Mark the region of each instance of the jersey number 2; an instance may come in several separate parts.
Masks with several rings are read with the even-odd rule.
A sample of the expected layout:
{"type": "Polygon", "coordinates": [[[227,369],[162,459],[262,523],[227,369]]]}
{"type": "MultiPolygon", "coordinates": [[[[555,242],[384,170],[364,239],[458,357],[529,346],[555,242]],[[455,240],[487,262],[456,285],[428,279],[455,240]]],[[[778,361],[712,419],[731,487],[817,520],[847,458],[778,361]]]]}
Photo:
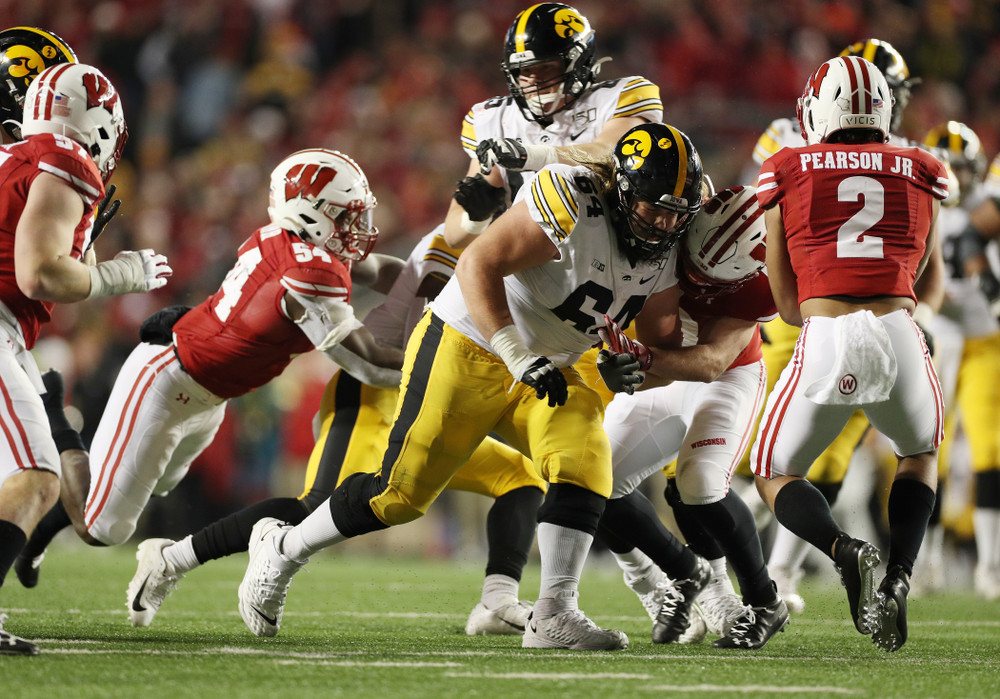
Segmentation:
{"type": "Polygon", "coordinates": [[[862,208],[843,224],[838,230],[837,251],[837,258],[883,258],[883,242],[882,237],[864,234],[884,217],[884,189],[881,183],[871,177],[851,176],[842,180],[838,188],[838,201],[844,203],[857,203],[860,199],[863,203],[862,208]]]}

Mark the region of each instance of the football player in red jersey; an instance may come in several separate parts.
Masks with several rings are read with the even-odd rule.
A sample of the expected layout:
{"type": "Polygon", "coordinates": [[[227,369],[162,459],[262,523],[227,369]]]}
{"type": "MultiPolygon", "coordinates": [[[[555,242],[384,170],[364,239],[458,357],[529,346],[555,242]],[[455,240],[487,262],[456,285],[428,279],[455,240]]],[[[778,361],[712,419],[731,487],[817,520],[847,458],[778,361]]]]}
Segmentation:
{"type": "MultiPolygon", "coordinates": [[[[269,212],[272,223],[254,232],[240,247],[237,260],[216,293],[192,309],[173,307],[156,313],[144,323],[138,344],[121,369],[91,446],[89,470],[65,511],[81,538],[94,545],[117,545],[129,539],[150,496],[168,493],[184,477],[192,461],[209,445],[222,421],[227,401],[263,385],[282,372],[294,356],[316,348],[377,385],[398,386],[403,351],[379,344],[355,317],[349,303],[352,283],[351,266],[357,264],[395,265],[396,259],[380,255],[378,264],[365,261],[379,234],[371,219],[376,203],[362,169],[346,155],[324,148],[297,151],[279,164],[272,173],[269,212]]],[[[49,542],[33,539],[30,545],[40,551],[49,542]]],[[[375,280],[382,276],[377,268],[369,270],[375,280]]]]}
{"type": "MultiPolygon", "coordinates": [[[[149,291],[163,286],[171,272],[165,258],[148,250],[122,252],[112,260],[90,265],[82,260],[91,243],[93,213],[117,164],[126,139],[124,115],[116,89],[97,68],[66,61],[43,70],[26,91],[20,134],[24,139],[0,148],[0,247],[0,335],[0,378],[6,398],[0,419],[7,438],[0,447],[0,584],[42,515],[56,502],[60,491],[60,461],[58,448],[46,423],[41,394],[46,389],[30,352],[56,303],[71,303],[97,297],[149,291]]],[[[37,654],[37,646],[0,630],[0,653],[37,654]]],[[[83,448],[77,434],[75,447],[83,448]]]]}
{"type": "Polygon", "coordinates": [[[661,524],[653,507],[635,488],[666,463],[677,459],[676,471],[670,475],[671,504],[678,516],[692,519],[694,526],[684,528],[690,547],[712,562],[699,566],[694,577],[670,580],[653,626],[653,642],[699,642],[704,632],[684,638],[696,596],[706,606],[710,600],[698,596],[713,585],[712,602],[729,604],[717,628],[725,635],[713,644],[720,648],[760,648],[788,622],[788,612],[770,579],[750,508],[729,488],[731,476],[749,442],[765,396],[766,372],[762,356],[759,323],[777,315],[764,267],[764,223],[753,186],[726,189],[704,203],[687,234],[684,251],[677,260],[681,311],[686,315],[684,348],[651,351],[650,360],[667,369],[650,382],[638,375],[637,356],[645,356],[649,350],[623,335],[612,322],[603,339],[609,348],[599,353],[598,366],[608,387],[620,392],[607,407],[604,425],[612,446],[614,486],[601,521],[601,532],[635,545],[670,575],[678,543],[661,524]],[[727,557],[738,577],[745,606],[736,598],[725,568],[727,557]],[[632,382],[642,379],[642,389],[632,394],[632,382]]]}
{"type": "Polygon", "coordinates": [[[895,651],[906,641],[906,597],[913,565],[935,502],[937,449],[942,439],[943,409],[940,386],[924,338],[911,317],[915,307],[914,285],[935,245],[935,224],[941,201],[947,196],[948,176],[942,163],[924,150],[887,145],[893,96],[883,75],[873,64],[860,57],[846,56],[827,61],[810,77],[797,109],[808,146],[784,149],[765,162],[758,180],[758,195],[767,223],[767,265],[775,301],[784,321],[802,327],[794,355],[769,396],[751,458],[758,490],[780,523],[831,557],[841,574],[856,628],[885,650],[895,651]],[[876,591],[874,577],[880,554],[872,544],[850,537],[834,520],[825,497],[804,478],[815,458],[831,443],[857,407],[891,441],[899,461],[889,498],[890,545],[887,574],[876,591]]]}

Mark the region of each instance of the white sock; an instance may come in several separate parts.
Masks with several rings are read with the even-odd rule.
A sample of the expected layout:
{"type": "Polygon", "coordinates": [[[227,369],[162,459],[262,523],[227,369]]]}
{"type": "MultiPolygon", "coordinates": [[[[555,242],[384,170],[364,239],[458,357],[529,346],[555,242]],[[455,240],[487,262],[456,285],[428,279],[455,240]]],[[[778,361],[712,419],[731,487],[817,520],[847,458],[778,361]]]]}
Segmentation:
{"type": "Polygon", "coordinates": [[[500,574],[492,574],[485,577],[481,597],[481,602],[488,609],[495,610],[512,603],[517,603],[519,594],[519,582],[511,577],[500,574]]]}
{"type": "Polygon", "coordinates": [[[327,500],[299,524],[287,532],[281,544],[281,553],[287,557],[300,562],[304,561],[315,553],[325,548],[341,542],[348,538],[341,534],[334,524],[328,501],[327,500]]]}
{"type": "Polygon", "coordinates": [[[721,558],[709,560],[713,573],[712,578],[724,578],[729,579],[726,561],[725,557],[719,557],[721,558]]]}
{"type": "Polygon", "coordinates": [[[768,569],[780,569],[793,573],[801,568],[809,551],[810,544],[779,524],[773,542],[771,554],[767,565],[768,569]]]}
{"type": "Polygon", "coordinates": [[[973,515],[978,562],[977,567],[986,570],[1000,569],[1000,509],[988,508],[975,508],[973,515]]]}
{"type": "Polygon", "coordinates": [[[594,536],[584,532],[559,525],[543,522],[538,525],[537,534],[538,546],[541,559],[541,583],[538,601],[549,598],[557,598],[568,601],[569,606],[563,605],[563,608],[577,609],[576,596],[580,578],[594,536]]]}
{"type": "Polygon", "coordinates": [[[184,574],[202,565],[198,560],[193,547],[192,536],[188,535],[183,539],[165,547],[162,551],[162,555],[168,564],[176,574],[184,574]]]}
{"type": "Polygon", "coordinates": [[[621,553],[611,552],[614,558],[624,573],[630,587],[635,583],[649,577],[649,575],[654,569],[655,565],[651,559],[643,552],[637,548],[635,548],[625,553],[621,553]]]}

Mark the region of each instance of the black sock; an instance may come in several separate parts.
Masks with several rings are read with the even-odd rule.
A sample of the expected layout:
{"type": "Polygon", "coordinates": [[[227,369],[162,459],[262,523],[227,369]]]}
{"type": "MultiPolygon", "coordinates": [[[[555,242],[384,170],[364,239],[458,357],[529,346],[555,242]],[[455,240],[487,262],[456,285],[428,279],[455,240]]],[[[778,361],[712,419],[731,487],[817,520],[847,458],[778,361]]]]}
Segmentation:
{"type": "Polygon", "coordinates": [[[638,548],[648,556],[672,579],[687,579],[693,575],[697,566],[697,560],[693,552],[682,544],[663,524],[651,502],[636,490],[629,495],[608,501],[597,532],[602,536],[605,530],[620,538],[631,542],[634,548],[638,548]]]}
{"type": "Polygon", "coordinates": [[[544,497],[542,490],[532,486],[525,486],[506,493],[496,498],[488,513],[486,525],[488,552],[486,575],[498,574],[507,576],[519,581],[530,552],[535,537],[537,513],[544,497]]]}
{"type": "Polygon", "coordinates": [[[4,520],[0,520],[0,587],[2,587],[6,576],[14,561],[22,550],[27,538],[23,530],[11,522],[4,520]]]}
{"type": "Polygon", "coordinates": [[[703,527],[718,542],[738,580],[744,603],[757,607],[773,603],[776,595],[766,565],[754,518],[748,506],[734,492],[730,491],[722,500],[710,504],[689,506],[699,519],[703,527]]]}
{"type": "Polygon", "coordinates": [[[831,507],[835,504],[836,501],[843,484],[841,482],[837,483],[813,483],[814,487],[819,490],[831,507]]]}
{"type": "Polygon", "coordinates": [[[831,550],[833,543],[843,532],[834,520],[827,500],[817,488],[804,479],[797,479],[789,482],[780,489],[774,500],[774,513],[777,520],[794,534],[807,541],[827,555],[832,558],[831,550]]]}
{"type": "Polygon", "coordinates": [[[723,551],[718,542],[705,528],[691,506],[684,503],[676,487],[676,479],[670,478],[664,492],[664,497],[672,509],[677,526],[690,549],[697,554],[709,560],[715,560],[724,556],[723,551]]]}
{"type": "Polygon", "coordinates": [[[34,558],[42,554],[58,533],[72,524],[71,520],[61,501],[57,500],[56,504],[42,517],[23,549],[23,553],[26,557],[34,558]]]}
{"type": "Polygon", "coordinates": [[[256,503],[212,523],[192,535],[192,545],[199,563],[203,563],[233,554],[247,551],[252,528],[256,522],[265,517],[273,517],[296,526],[308,515],[308,509],[303,502],[294,498],[273,498],[256,503]]]}
{"type": "Polygon", "coordinates": [[[888,502],[888,519],[890,534],[890,542],[887,568],[898,564],[908,576],[912,574],[912,569],[925,534],[935,502],[935,493],[933,489],[920,481],[904,478],[894,480],[890,490],[888,502]]]}
{"type": "Polygon", "coordinates": [[[944,497],[945,484],[941,481],[939,481],[936,489],[934,506],[931,513],[928,523],[928,526],[936,526],[941,524],[942,505],[944,497]]]}
{"type": "Polygon", "coordinates": [[[60,375],[56,372],[47,372],[43,377],[43,382],[47,390],[42,396],[42,401],[48,420],[51,433],[59,453],[72,449],[85,449],[81,436],[70,424],[65,414],[65,389],[60,375]]]}
{"type": "Polygon", "coordinates": [[[975,507],[982,509],[1000,509],[1000,470],[994,469],[975,474],[975,484],[976,488],[975,507]]]}

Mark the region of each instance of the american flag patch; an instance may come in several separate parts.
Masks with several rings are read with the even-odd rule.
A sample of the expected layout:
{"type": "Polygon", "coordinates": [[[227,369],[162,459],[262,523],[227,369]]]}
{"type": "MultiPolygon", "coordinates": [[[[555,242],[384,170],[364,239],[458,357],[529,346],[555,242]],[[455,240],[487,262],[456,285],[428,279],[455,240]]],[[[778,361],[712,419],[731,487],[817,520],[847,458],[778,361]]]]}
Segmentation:
{"type": "Polygon", "coordinates": [[[68,98],[64,95],[60,94],[55,94],[53,97],[53,104],[52,111],[54,116],[67,117],[71,116],[71,111],[68,98]]]}

